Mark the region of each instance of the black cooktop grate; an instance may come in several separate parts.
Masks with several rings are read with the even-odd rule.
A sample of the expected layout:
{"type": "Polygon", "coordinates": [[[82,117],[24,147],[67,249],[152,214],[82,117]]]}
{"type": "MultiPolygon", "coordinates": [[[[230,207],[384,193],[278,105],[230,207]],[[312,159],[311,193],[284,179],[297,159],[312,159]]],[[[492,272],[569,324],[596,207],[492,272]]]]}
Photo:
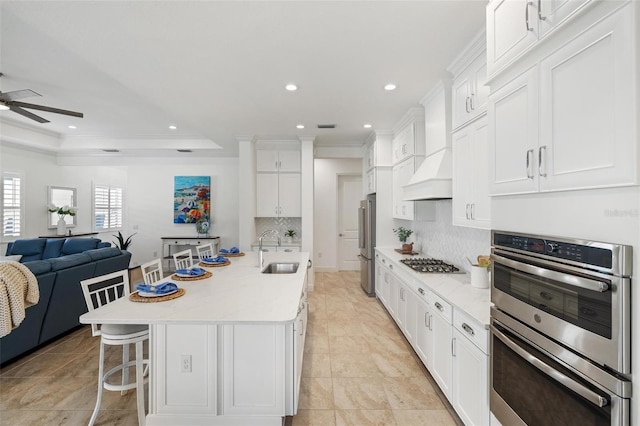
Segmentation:
{"type": "Polygon", "coordinates": [[[426,258],[407,258],[400,261],[414,270],[418,272],[425,273],[461,273],[460,269],[452,264],[445,263],[444,261],[438,259],[426,258]]]}

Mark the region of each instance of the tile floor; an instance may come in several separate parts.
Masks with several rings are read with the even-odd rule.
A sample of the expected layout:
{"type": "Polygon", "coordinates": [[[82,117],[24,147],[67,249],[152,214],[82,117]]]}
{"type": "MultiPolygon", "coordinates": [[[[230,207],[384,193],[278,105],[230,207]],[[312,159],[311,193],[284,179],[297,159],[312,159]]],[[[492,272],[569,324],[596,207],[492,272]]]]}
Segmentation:
{"type": "MultiPolygon", "coordinates": [[[[377,299],[366,297],[359,286],[359,272],[316,273],[315,290],[309,296],[310,311],[303,367],[298,415],[287,419],[286,425],[336,425],[433,426],[461,424],[414,353],[377,299]]],[[[90,327],[83,328],[0,370],[0,425],[87,425],[96,399],[99,338],[91,336],[90,327]]],[[[134,390],[121,397],[118,392],[105,391],[97,425],[137,425],[134,390]]],[[[109,363],[114,364],[121,355],[116,348],[108,348],[109,363]]]]}

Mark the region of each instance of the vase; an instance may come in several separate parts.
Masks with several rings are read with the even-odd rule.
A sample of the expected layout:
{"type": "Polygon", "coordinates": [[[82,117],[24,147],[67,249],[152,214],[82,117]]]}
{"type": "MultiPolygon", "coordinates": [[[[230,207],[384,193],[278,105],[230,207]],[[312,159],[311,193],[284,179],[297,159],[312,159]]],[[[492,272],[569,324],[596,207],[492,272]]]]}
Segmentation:
{"type": "Polygon", "coordinates": [[[408,244],[407,243],[403,243],[402,246],[402,254],[412,254],[413,252],[413,242],[408,244]]]}
{"type": "Polygon", "coordinates": [[[63,236],[61,235],[66,235],[66,222],[63,217],[59,217],[59,219],[57,223],[57,235],[63,236]]]}

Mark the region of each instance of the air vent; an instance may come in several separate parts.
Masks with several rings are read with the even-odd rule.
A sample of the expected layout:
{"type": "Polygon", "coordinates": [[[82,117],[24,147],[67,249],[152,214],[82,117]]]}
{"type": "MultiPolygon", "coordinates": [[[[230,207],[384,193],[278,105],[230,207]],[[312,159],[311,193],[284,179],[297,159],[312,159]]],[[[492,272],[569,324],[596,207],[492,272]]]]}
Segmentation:
{"type": "Polygon", "coordinates": [[[177,149],[177,151],[183,153],[188,153],[193,151],[189,149],[188,149],[177,149]]]}
{"type": "Polygon", "coordinates": [[[332,129],[336,128],[336,125],[334,124],[318,124],[317,127],[319,129],[332,129]]]}
{"type": "Polygon", "coordinates": [[[114,153],[121,152],[117,149],[103,149],[104,152],[110,153],[114,153]]]}

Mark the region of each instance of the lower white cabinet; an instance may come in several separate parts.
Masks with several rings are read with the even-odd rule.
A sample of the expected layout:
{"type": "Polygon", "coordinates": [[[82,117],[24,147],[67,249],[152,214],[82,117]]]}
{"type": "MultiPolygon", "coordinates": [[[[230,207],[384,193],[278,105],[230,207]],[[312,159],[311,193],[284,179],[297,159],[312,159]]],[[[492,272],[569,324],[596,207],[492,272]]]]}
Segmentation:
{"type": "Polygon", "coordinates": [[[430,310],[430,306],[428,298],[428,292],[424,290],[425,294],[422,297],[417,299],[416,312],[416,335],[414,348],[417,354],[426,367],[430,364],[430,351],[433,346],[432,341],[430,310]]]}
{"type": "Polygon", "coordinates": [[[489,425],[489,417],[488,378],[489,357],[476,346],[462,333],[456,328],[453,332],[452,382],[452,405],[465,425],[489,425]]]}
{"type": "Polygon", "coordinates": [[[431,319],[432,344],[430,362],[427,366],[431,374],[447,398],[452,401],[452,361],[453,363],[452,348],[453,343],[452,339],[453,331],[451,324],[451,306],[433,293],[430,307],[432,312],[431,319]]]}

